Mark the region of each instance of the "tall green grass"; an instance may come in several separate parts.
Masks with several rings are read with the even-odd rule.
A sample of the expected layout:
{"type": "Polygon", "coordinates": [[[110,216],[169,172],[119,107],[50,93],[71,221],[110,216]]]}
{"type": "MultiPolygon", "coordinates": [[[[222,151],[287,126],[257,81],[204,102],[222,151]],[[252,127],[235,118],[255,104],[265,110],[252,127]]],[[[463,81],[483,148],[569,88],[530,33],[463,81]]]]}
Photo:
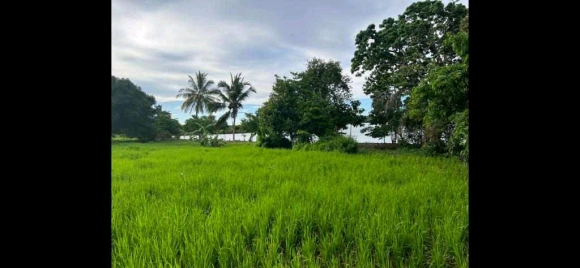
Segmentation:
{"type": "Polygon", "coordinates": [[[466,167],[454,159],[438,158],[409,155],[367,154],[350,155],[341,153],[257,148],[250,144],[229,144],[221,148],[202,147],[189,142],[148,143],[117,143],[112,145],[112,219],[113,267],[468,267],[468,183],[466,167]]]}

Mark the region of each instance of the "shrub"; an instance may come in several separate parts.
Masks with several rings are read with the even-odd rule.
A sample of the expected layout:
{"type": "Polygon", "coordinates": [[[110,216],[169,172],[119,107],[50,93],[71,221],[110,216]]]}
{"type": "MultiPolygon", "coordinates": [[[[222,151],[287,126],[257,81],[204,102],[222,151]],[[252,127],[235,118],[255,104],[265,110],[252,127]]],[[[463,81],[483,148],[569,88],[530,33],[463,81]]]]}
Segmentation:
{"type": "Polygon", "coordinates": [[[353,138],[340,135],[332,135],[334,136],[324,137],[316,142],[311,144],[307,143],[299,143],[293,146],[293,150],[314,151],[312,150],[321,151],[335,151],[345,153],[358,153],[358,144],[353,138]]]}
{"type": "Polygon", "coordinates": [[[269,136],[262,135],[258,135],[257,142],[257,146],[267,148],[281,148],[290,149],[292,148],[292,144],[290,140],[284,137],[276,135],[267,135],[269,136]]]}
{"type": "Polygon", "coordinates": [[[446,150],[443,144],[440,144],[432,142],[428,142],[424,144],[423,144],[419,151],[422,154],[427,156],[431,156],[444,155],[446,151],[446,150]]]}
{"type": "Polygon", "coordinates": [[[212,137],[213,136],[206,135],[202,135],[202,137],[200,140],[200,144],[201,146],[212,147],[221,147],[225,145],[225,141],[221,140],[223,139],[218,139],[218,137],[217,135],[212,137]]]}

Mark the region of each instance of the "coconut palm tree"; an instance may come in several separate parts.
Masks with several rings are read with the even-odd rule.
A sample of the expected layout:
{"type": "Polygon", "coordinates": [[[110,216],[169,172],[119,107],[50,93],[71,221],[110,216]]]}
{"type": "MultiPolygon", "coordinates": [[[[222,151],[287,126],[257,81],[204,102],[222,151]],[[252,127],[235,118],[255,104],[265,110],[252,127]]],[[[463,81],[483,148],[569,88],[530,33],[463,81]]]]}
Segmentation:
{"type": "Polygon", "coordinates": [[[207,73],[202,73],[200,70],[196,75],[195,81],[190,75],[188,83],[192,86],[189,88],[183,88],[179,90],[177,98],[183,98],[185,99],[181,107],[181,109],[187,113],[195,110],[196,118],[199,113],[203,113],[207,110],[210,114],[216,111],[216,104],[219,100],[220,90],[210,88],[215,82],[207,79],[207,73]]]}
{"type": "Polygon", "coordinates": [[[241,76],[241,72],[235,76],[230,74],[231,78],[231,82],[229,85],[224,81],[220,81],[217,86],[221,90],[219,94],[222,102],[218,105],[214,105],[214,110],[219,110],[227,108],[228,110],[225,114],[221,116],[219,121],[225,120],[229,117],[233,118],[233,123],[232,127],[233,133],[233,139],[235,142],[235,123],[238,112],[240,108],[243,108],[242,102],[245,101],[251,92],[256,93],[256,90],[252,87],[250,83],[246,81],[241,76]]]}

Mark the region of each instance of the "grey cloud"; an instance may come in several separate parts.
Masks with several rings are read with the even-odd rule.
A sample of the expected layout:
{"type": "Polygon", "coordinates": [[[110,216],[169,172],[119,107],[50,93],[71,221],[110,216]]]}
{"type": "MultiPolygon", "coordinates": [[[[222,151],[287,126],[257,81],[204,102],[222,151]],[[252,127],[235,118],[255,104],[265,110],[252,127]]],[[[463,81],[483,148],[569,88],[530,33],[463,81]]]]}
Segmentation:
{"type": "MultiPolygon", "coordinates": [[[[301,0],[275,1],[263,0],[198,1],[112,0],[112,75],[129,78],[135,83],[164,103],[179,101],[175,96],[180,88],[188,86],[188,75],[193,75],[198,71],[206,72],[217,84],[221,79],[229,82],[230,74],[241,73],[256,88],[257,93],[251,95],[247,102],[258,107],[268,98],[275,80],[274,74],[290,77],[290,72],[305,70],[307,61],[313,57],[340,61],[344,72],[353,79],[352,88],[354,97],[358,99],[368,98],[362,91],[365,77],[354,77],[350,72],[350,62],[355,50],[354,37],[371,23],[378,25],[383,19],[396,16],[414,1],[389,0],[385,1],[363,0],[332,1],[328,0],[311,1],[301,0]]],[[[467,5],[467,0],[460,1],[467,5]]]]}

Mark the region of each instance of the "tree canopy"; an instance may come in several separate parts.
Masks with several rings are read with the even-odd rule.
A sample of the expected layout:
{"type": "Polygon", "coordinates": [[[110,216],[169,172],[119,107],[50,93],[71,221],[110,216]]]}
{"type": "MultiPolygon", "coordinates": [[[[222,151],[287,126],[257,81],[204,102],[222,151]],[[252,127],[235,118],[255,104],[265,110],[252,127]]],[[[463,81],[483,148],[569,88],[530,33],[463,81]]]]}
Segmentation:
{"type": "Polygon", "coordinates": [[[155,118],[156,110],[153,108],[156,102],[154,97],[146,94],[137,86],[128,79],[111,76],[111,117],[112,135],[117,134],[125,135],[132,138],[137,138],[141,141],[152,141],[155,137],[155,118]]]}
{"type": "Polygon", "coordinates": [[[452,2],[445,5],[440,1],[427,0],[413,3],[398,18],[386,18],[379,26],[378,31],[373,23],[357,34],[355,41],[356,47],[351,63],[351,72],[357,76],[361,76],[369,71],[363,90],[372,100],[372,109],[369,114],[372,126],[365,129],[369,136],[378,137],[393,134],[394,140],[398,137],[404,142],[433,145],[444,148],[451,135],[446,136],[442,133],[452,133],[457,124],[448,120],[452,115],[457,116],[465,110],[467,95],[466,71],[467,61],[467,17],[468,9],[460,3],[452,2]]]}
{"type": "Polygon", "coordinates": [[[315,58],[308,61],[307,70],[300,72],[292,72],[293,78],[280,77],[275,74],[276,80],[269,98],[257,112],[262,132],[258,136],[273,136],[280,137],[289,136],[292,142],[311,142],[314,136],[321,137],[335,134],[340,130],[346,128],[348,124],[359,125],[364,121],[365,117],[360,114],[364,111],[359,108],[360,102],[352,99],[350,88],[351,78],[342,74],[342,69],[338,61],[326,61],[315,58]]]}
{"type": "Polygon", "coordinates": [[[196,79],[188,75],[190,87],[183,88],[178,91],[177,98],[185,98],[181,108],[185,113],[195,111],[196,116],[207,111],[211,113],[215,112],[216,106],[219,100],[219,90],[212,88],[214,81],[207,78],[208,73],[202,73],[200,70],[196,75],[196,79]]]}
{"type": "Polygon", "coordinates": [[[233,118],[232,136],[235,141],[235,124],[236,118],[238,114],[239,109],[243,108],[243,102],[249,97],[250,93],[256,93],[256,90],[252,86],[250,82],[246,81],[245,82],[243,76],[242,78],[240,73],[234,76],[230,74],[231,78],[231,82],[229,84],[223,80],[218,83],[218,87],[220,90],[219,95],[222,102],[217,104],[215,110],[227,109],[228,111],[223,115],[222,115],[218,121],[224,121],[229,117],[233,118]]]}
{"type": "Polygon", "coordinates": [[[182,127],[178,120],[173,118],[172,117],[171,113],[163,110],[161,105],[157,105],[155,108],[155,116],[154,120],[155,132],[156,133],[155,138],[157,140],[169,140],[174,138],[175,136],[178,140],[182,133],[182,127]]]}
{"type": "Polygon", "coordinates": [[[425,80],[413,89],[411,95],[409,103],[409,115],[413,118],[422,122],[425,132],[426,142],[445,148],[450,153],[467,159],[469,154],[468,139],[469,106],[468,101],[469,80],[468,73],[469,62],[468,39],[468,17],[465,17],[462,24],[461,31],[456,34],[448,34],[446,41],[452,47],[461,60],[449,65],[435,67],[431,69],[425,80]]]}

